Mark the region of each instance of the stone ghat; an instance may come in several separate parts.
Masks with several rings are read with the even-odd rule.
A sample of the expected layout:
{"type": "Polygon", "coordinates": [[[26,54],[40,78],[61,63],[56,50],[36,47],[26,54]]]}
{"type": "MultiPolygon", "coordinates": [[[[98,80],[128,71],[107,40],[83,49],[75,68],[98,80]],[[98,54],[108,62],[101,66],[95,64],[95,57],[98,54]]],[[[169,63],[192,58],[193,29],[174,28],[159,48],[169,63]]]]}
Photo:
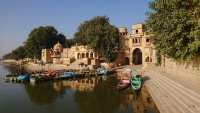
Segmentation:
{"type": "Polygon", "coordinates": [[[178,77],[166,74],[163,67],[155,67],[155,68],[147,70],[143,73],[143,77],[145,85],[161,113],[200,113],[200,86],[196,85],[189,81],[184,81],[178,77]]]}

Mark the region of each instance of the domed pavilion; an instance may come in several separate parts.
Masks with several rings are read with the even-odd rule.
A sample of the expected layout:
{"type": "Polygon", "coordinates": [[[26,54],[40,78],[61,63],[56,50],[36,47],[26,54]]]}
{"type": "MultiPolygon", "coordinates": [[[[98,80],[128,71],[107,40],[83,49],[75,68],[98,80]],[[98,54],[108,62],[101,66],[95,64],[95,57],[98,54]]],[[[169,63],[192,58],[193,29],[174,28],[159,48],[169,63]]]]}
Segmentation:
{"type": "Polygon", "coordinates": [[[51,52],[50,52],[52,60],[53,58],[53,63],[61,63],[60,58],[62,57],[63,47],[59,42],[56,44],[55,44],[51,52]]]}

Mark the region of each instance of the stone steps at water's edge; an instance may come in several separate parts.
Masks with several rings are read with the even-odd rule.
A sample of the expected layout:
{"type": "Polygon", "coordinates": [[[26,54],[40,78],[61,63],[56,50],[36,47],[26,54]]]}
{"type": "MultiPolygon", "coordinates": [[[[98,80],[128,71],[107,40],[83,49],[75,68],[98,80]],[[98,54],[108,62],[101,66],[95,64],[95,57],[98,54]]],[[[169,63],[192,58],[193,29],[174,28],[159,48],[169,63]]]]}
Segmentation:
{"type": "Polygon", "coordinates": [[[199,94],[185,87],[181,83],[176,80],[175,81],[167,77],[166,76],[166,75],[161,74],[162,70],[161,68],[154,68],[150,70],[145,72],[144,71],[143,77],[149,79],[145,79],[145,84],[148,89],[158,108],[162,113],[164,112],[169,113],[188,113],[188,112],[192,113],[194,112],[195,113],[200,112],[200,99],[199,101],[200,96],[199,94]]]}

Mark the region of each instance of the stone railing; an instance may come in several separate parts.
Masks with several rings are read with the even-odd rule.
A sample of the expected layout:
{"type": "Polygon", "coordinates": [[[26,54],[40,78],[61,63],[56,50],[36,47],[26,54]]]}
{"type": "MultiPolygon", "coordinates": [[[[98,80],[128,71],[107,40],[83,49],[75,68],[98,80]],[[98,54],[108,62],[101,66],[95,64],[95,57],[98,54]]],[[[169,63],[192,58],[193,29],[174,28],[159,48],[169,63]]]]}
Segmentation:
{"type": "Polygon", "coordinates": [[[51,55],[51,57],[58,57],[58,58],[63,56],[59,55],[51,55]]]}

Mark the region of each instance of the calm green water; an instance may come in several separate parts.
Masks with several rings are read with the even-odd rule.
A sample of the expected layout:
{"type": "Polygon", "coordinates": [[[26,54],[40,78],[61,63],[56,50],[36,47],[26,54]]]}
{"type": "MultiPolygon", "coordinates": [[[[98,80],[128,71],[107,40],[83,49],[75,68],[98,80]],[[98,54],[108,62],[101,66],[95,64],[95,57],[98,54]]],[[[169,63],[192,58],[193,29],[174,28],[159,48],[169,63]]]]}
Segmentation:
{"type": "Polygon", "coordinates": [[[3,77],[10,73],[24,72],[27,70],[23,67],[19,67],[8,64],[2,63],[0,61],[0,77],[3,79],[0,79],[0,113],[159,113],[158,109],[150,96],[145,86],[142,87],[141,92],[136,92],[136,95],[133,94],[129,88],[122,91],[117,91],[116,87],[119,81],[117,78],[117,75],[109,75],[106,79],[104,78],[93,77],[87,78],[82,78],[70,79],[51,81],[47,81],[39,83],[34,84],[29,82],[18,83],[10,82],[5,82],[3,77]]]}

